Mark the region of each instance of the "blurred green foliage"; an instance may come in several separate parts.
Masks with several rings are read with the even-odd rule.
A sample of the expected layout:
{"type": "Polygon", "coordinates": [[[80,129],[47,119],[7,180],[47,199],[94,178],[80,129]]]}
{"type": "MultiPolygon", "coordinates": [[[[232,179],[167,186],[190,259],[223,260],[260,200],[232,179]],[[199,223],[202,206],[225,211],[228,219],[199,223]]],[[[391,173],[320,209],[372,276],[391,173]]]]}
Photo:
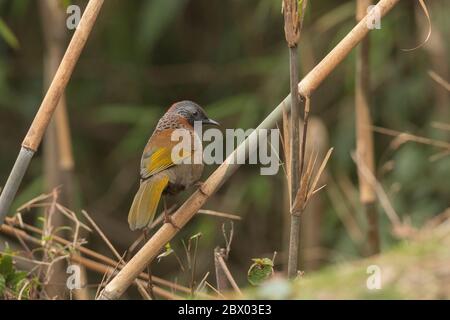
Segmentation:
{"type": "Polygon", "coordinates": [[[255,289],[248,290],[244,295],[246,299],[333,299],[337,300],[360,299],[450,299],[449,280],[445,275],[450,258],[448,247],[450,238],[450,230],[447,225],[443,224],[438,232],[439,236],[433,235],[433,232],[423,233],[420,237],[399,243],[382,254],[371,258],[329,266],[307,277],[301,277],[292,283],[280,277],[274,277],[255,289]],[[380,282],[376,281],[373,277],[379,277],[380,282]]]}
{"type": "Polygon", "coordinates": [[[30,296],[30,292],[37,287],[38,283],[36,279],[27,279],[29,272],[17,270],[13,262],[13,256],[16,254],[7,246],[4,252],[0,253],[0,297],[5,298],[13,298],[28,299],[30,296]]]}
{"type": "MultiPolygon", "coordinates": [[[[68,87],[67,98],[75,159],[79,208],[86,208],[121,251],[127,249],[137,235],[128,231],[126,215],[138,183],[138,171],[141,152],[158,119],[173,102],[189,98],[203,105],[210,116],[220,121],[224,128],[254,128],[289,92],[288,55],[284,37],[280,1],[137,0],[133,1],[107,0],[68,87]]],[[[427,75],[427,70],[435,70],[439,63],[449,66],[448,40],[441,44],[444,50],[437,56],[424,48],[405,53],[402,48],[413,47],[420,42],[420,11],[414,1],[402,1],[382,22],[382,29],[371,32],[372,114],[375,125],[446,140],[449,135],[430,126],[431,121],[450,122],[448,100],[438,98],[443,89],[427,75]]],[[[0,9],[0,183],[4,183],[16,157],[21,141],[43,97],[43,42],[37,1],[1,0],[0,9]]],[[[283,249],[283,217],[286,213],[283,195],[285,178],[282,169],[276,177],[260,176],[256,166],[243,166],[206,205],[210,209],[242,215],[243,221],[237,223],[229,263],[238,281],[245,281],[250,256],[268,256],[283,249]]],[[[439,151],[432,147],[408,142],[393,150],[390,144],[393,138],[375,133],[376,159],[380,180],[398,214],[418,225],[446,209],[450,201],[450,168],[448,156],[432,162],[428,158],[439,151]]],[[[355,57],[353,52],[326,80],[312,98],[312,112],[325,123],[334,152],[328,168],[351,207],[351,211],[365,229],[365,221],[361,207],[357,205],[357,175],[350,154],[355,149],[354,122],[354,85],[355,57]],[[351,181],[350,188],[344,188],[343,181],[351,181]]],[[[308,72],[354,25],[354,1],[309,1],[300,48],[301,74],[308,72]]],[[[322,247],[329,251],[321,263],[358,257],[360,253],[338,217],[325,188],[319,196],[323,205],[321,226],[322,247]]],[[[181,232],[180,239],[201,231],[204,235],[199,244],[199,275],[213,269],[213,247],[224,244],[221,229],[222,220],[206,216],[198,216],[181,232]]],[[[44,192],[41,153],[34,158],[15,203],[15,207],[44,192]]],[[[429,2],[433,28],[432,42],[440,35],[441,39],[450,39],[448,6],[445,0],[429,2]]],[[[383,249],[397,241],[390,235],[390,225],[383,211],[379,207],[383,249]]],[[[177,262],[164,258],[153,270],[171,278],[177,277],[177,262]]],[[[181,241],[174,240],[171,250],[182,250],[181,241]]],[[[187,197],[186,193],[171,201],[180,204],[187,197]]],[[[97,250],[107,251],[99,241],[97,250]]],[[[71,1],[84,7],[86,1],[71,1]]],[[[215,168],[207,168],[206,175],[215,168]]]]}

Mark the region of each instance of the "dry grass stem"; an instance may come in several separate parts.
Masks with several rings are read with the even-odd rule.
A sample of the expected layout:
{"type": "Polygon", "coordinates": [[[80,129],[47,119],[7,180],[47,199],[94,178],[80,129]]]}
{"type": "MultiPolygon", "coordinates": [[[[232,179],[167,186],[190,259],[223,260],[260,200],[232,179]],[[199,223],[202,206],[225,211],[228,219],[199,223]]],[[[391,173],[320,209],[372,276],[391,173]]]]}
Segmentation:
{"type": "Polygon", "coordinates": [[[202,209],[198,211],[198,213],[207,215],[221,217],[221,218],[225,218],[233,220],[242,220],[242,218],[240,216],[232,214],[220,212],[212,210],[206,210],[202,209]]]}
{"type": "Polygon", "coordinates": [[[408,133],[397,131],[396,130],[373,126],[373,131],[387,135],[396,137],[397,139],[392,142],[392,148],[397,149],[400,145],[409,141],[415,142],[428,145],[447,150],[450,150],[450,143],[443,141],[428,138],[415,135],[408,133]]]}
{"type": "Polygon", "coordinates": [[[355,162],[359,171],[364,175],[366,179],[371,183],[375,190],[378,198],[392,225],[394,229],[401,227],[402,223],[398,215],[392,205],[388,197],[383,188],[374,175],[368,170],[366,165],[362,162],[361,157],[360,159],[356,153],[352,154],[352,158],[355,162]]]}
{"type": "Polygon", "coordinates": [[[429,70],[428,73],[431,78],[436,82],[442,86],[442,87],[448,91],[450,91],[450,83],[444,79],[439,75],[435,72],[431,70],[429,70]]]}
{"type": "Polygon", "coordinates": [[[242,292],[241,291],[228,268],[223,258],[220,254],[217,254],[216,256],[218,261],[228,280],[235,291],[241,296],[243,296],[242,292]]]}
{"type": "Polygon", "coordinates": [[[323,186],[318,189],[316,187],[319,181],[321,176],[325,170],[326,165],[332,154],[333,148],[330,148],[324,158],[314,177],[313,175],[314,167],[317,160],[318,153],[311,153],[310,158],[306,167],[306,170],[302,177],[300,188],[296,196],[294,204],[293,210],[300,213],[304,211],[308,202],[315,193],[319,190],[323,188],[323,186]]]}

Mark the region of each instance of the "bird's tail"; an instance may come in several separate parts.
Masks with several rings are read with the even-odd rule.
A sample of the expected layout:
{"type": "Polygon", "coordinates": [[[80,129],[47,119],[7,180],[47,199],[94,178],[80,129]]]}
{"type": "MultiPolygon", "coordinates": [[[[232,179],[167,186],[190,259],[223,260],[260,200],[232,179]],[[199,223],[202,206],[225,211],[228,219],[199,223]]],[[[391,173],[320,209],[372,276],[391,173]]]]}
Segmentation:
{"type": "Polygon", "coordinates": [[[131,230],[141,229],[147,227],[153,220],[163,191],[166,187],[168,185],[169,179],[166,175],[156,175],[140,183],[140,187],[134,198],[132,205],[129,212],[128,219],[129,225],[131,230]]]}

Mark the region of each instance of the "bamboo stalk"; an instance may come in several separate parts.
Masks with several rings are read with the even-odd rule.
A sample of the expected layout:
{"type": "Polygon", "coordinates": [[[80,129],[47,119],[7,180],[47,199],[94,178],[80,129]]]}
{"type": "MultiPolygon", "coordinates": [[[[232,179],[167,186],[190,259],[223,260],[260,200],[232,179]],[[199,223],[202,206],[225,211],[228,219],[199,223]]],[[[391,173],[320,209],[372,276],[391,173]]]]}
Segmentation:
{"type": "MultiPolygon", "coordinates": [[[[73,192],[72,178],[73,160],[65,96],[64,91],[55,110],[55,115],[49,124],[44,139],[44,172],[47,192],[59,186],[60,186],[59,202],[68,207],[73,207],[73,201],[74,197],[73,192]]],[[[62,3],[56,0],[44,0],[39,2],[41,17],[41,21],[45,46],[44,63],[44,86],[48,89],[62,59],[66,43],[67,29],[65,26],[66,15],[62,3]]],[[[51,283],[60,283],[66,277],[64,261],[61,261],[52,266],[52,271],[46,291],[51,296],[63,297],[65,291],[60,287],[51,283]]],[[[65,220],[61,214],[52,219],[50,228],[55,229],[63,225],[65,220]]],[[[88,298],[86,289],[75,291],[75,298],[85,300],[88,298]]]]}
{"type": "Polygon", "coordinates": [[[8,179],[0,196],[0,223],[2,223],[10,208],[12,202],[16,194],[25,173],[34,154],[37,150],[40,144],[54,112],[74,70],[76,64],[103,4],[105,0],[90,0],[80,21],[49,88],[22,144],[21,149],[8,179]]]}
{"type": "MultiPolygon", "coordinates": [[[[97,272],[101,274],[109,274],[113,273],[114,274],[118,272],[113,270],[114,268],[92,260],[82,257],[78,255],[72,255],[71,260],[84,266],[89,269],[97,272]]],[[[167,299],[175,300],[179,300],[183,299],[182,297],[171,293],[168,291],[161,288],[157,286],[154,286],[153,289],[156,294],[161,297],[167,299]]],[[[135,283],[136,285],[144,287],[146,285],[144,281],[136,278],[135,283]]]]}
{"type": "MultiPolygon", "coordinates": [[[[198,190],[193,193],[186,201],[172,216],[173,223],[181,228],[188,222],[211,196],[236,172],[240,165],[235,163],[234,158],[243,151],[247,155],[256,149],[255,141],[260,129],[268,129],[273,128],[281,117],[283,108],[290,105],[290,95],[288,95],[267,117],[250,136],[245,139],[225,161],[222,165],[217,168],[198,190]]],[[[145,267],[148,262],[154,259],[164,245],[176,235],[179,229],[175,229],[171,224],[164,224],[111,281],[106,286],[97,299],[118,299],[145,267]]],[[[367,15],[337,45],[299,84],[299,93],[303,96],[309,96],[365,36],[369,31],[366,23],[367,15]]],[[[380,0],[377,6],[381,17],[391,10],[400,0],[380,0]]]]}
{"type": "MultiPolygon", "coordinates": [[[[371,128],[372,122],[370,112],[370,78],[369,55],[369,38],[367,37],[356,47],[355,101],[356,150],[361,160],[366,166],[374,175],[375,170],[373,132],[371,128]]],[[[377,254],[380,250],[380,246],[378,222],[378,217],[376,207],[376,197],[375,192],[371,184],[364,177],[359,170],[358,175],[360,196],[360,200],[366,216],[368,224],[368,231],[367,238],[368,246],[367,250],[369,255],[377,254]]],[[[371,0],[357,0],[356,5],[356,21],[363,19],[367,11],[372,2],[371,0]]]]}
{"type": "Polygon", "coordinates": [[[290,189],[291,227],[289,245],[288,268],[288,276],[292,278],[296,276],[298,262],[300,231],[300,213],[292,211],[294,200],[300,186],[301,167],[300,152],[300,131],[299,127],[300,121],[300,104],[297,86],[299,81],[298,58],[298,47],[307,1],[305,0],[301,2],[301,8],[297,7],[300,5],[297,0],[283,0],[284,26],[286,39],[289,49],[290,73],[290,94],[291,98],[290,135],[289,141],[290,147],[290,171],[289,169],[290,189]]]}

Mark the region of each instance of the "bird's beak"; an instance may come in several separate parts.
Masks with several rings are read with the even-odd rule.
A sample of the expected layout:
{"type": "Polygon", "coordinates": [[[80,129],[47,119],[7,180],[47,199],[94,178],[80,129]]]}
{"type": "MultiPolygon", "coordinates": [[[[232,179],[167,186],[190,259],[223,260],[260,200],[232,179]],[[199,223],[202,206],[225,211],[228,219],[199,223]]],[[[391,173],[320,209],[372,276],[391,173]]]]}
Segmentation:
{"type": "Polygon", "coordinates": [[[202,123],[202,124],[206,125],[219,126],[221,125],[216,121],[208,118],[208,119],[203,120],[202,123]]]}

